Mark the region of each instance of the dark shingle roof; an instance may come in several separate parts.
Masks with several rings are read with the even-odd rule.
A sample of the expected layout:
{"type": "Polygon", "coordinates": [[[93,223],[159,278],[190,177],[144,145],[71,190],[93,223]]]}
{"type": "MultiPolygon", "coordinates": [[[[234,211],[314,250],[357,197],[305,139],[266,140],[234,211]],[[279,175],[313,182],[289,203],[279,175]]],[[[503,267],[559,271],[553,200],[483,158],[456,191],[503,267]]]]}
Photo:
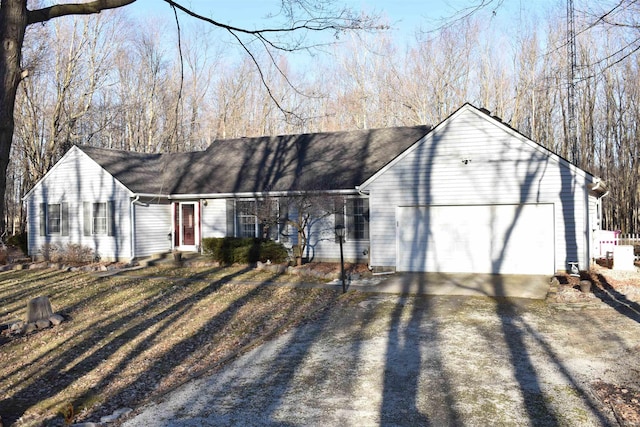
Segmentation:
{"type": "Polygon", "coordinates": [[[214,141],[206,151],[172,154],[148,154],[88,147],[79,147],[88,155],[134,193],[176,194],[248,193],[270,191],[322,190],[353,189],[362,183],[431,130],[429,126],[414,126],[344,132],[322,133],[222,140],[214,141]]]}

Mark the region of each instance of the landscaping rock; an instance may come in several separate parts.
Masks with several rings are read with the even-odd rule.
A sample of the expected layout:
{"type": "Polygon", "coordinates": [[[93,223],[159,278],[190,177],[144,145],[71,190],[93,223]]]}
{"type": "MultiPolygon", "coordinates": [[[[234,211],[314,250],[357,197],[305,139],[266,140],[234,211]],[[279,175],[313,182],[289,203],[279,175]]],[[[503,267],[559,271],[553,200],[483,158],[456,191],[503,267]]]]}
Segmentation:
{"type": "Polygon", "coordinates": [[[65,319],[59,314],[55,314],[49,317],[49,321],[55,326],[59,325],[65,319]]]}
{"type": "Polygon", "coordinates": [[[20,334],[24,332],[25,328],[25,322],[21,321],[13,323],[10,327],[10,332],[13,334],[20,334]]]}
{"type": "Polygon", "coordinates": [[[129,408],[120,408],[112,413],[111,415],[101,417],[100,422],[103,423],[108,423],[116,421],[119,418],[128,414],[133,410],[129,408]]]}
{"type": "Polygon", "coordinates": [[[51,322],[47,319],[40,319],[35,322],[37,328],[40,329],[45,329],[50,327],[51,326],[51,322]]]}

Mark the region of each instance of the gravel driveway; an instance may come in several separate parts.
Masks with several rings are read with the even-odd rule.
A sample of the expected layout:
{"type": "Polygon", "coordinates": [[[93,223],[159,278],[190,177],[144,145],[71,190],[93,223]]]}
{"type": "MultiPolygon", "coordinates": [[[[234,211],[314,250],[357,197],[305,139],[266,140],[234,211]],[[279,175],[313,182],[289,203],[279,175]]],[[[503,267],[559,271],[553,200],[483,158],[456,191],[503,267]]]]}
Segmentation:
{"type": "Polygon", "coordinates": [[[126,422],[125,426],[278,425],[286,426],[461,425],[487,426],[542,425],[594,426],[618,425],[610,409],[595,397],[592,385],[596,381],[633,386],[637,383],[640,363],[640,318],[630,310],[619,310],[603,304],[598,308],[571,310],[564,306],[552,306],[542,301],[443,296],[417,297],[372,294],[356,307],[346,307],[323,313],[314,321],[293,330],[243,355],[211,375],[193,381],[140,410],[126,422]]]}

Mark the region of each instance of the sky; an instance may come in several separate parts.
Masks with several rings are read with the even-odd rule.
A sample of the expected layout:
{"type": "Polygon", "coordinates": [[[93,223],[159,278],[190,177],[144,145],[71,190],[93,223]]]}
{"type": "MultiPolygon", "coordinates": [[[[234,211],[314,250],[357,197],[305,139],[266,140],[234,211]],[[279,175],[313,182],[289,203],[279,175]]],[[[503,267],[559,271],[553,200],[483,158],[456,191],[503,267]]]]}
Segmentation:
{"type": "MultiPolygon", "coordinates": [[[[464,10],[471,4],[477,4],[481,0],[336,0],[336,4],[342,4],[354,10],[361,10],[368,13],[376,13],[386,18],[392,27],[391,31],[400,38],[411,37],[417,29],[429,30],[438,26],[442,21],[455,15],[456,11],[464,10]]],[[[236,1],[204,0],[176,0],[182,5],[198,13],[212,18],[223,23],[245,28],[263,28],[269,21],[266,17],[279,11],[281,0],[246,0],[236,1]]],[[[495,21],[499,25],[509,25],[520,18],[536,14],[543,14],[546,8],[564,0],[494,0],[493,3],[502,3],[493,15],[492,5],[487,8],[483,16],[495,21]]],[[[171,17],[172,13],[168,5],[160,0],[137,0],[133,5],[127,6],[128,11],[135,15],[145,16],[149,14],[160,16],[171,17]]]]}
{"type": "MultiPolygon", "coordinates": [[[[385,33],[397,48],[401,49],[415,46],[417,37],[423,39],[437,33],[424,33],[441,27],[444,22],[450,22],[457,12],[468,10],[469,6],[489,0],[333,0],[337,6],[343,5],[353,10],[380,16],[384,23],[388,23],[391,28],[385,33]]],[[[278,14],[283,0],[241,0],[237,1],[207,0],[175,0],[180,4],[201,15],[209,17],[221,23],[248,29],[281,28],[282,16],[268,17],[278,14]]],[[[543,23],[546,11],[554,6],[562,12],[566,0],[490,0],[487,8],[473,16],[481,21],[481,30],[497,30],[501,46],[509,46],[511,40],[515,39],[523,22],[529,22],[533,16],[539,16],[543,23]]],[[[324,45],[337,41],[330,32],[315,33],[308,32],[304,34],[306,46],[320,45],[309,51],[303,50],[285,55],[289,66],[296,68],[300,65],[307,76],[311,74],[309,63],[329,61],[333,49],[341,45],[324,45]]],[[[176,32],[173,11],[164,0],[138,0],[124,9],[135,20],[152,16],[158,18],[161,25],[166,25],[165,35],[172,37],[176,32]]],[[[224,52],[229,61],[248,57],[229,34],[216,29],[200,31],[208,26],[179,12],[180,23],[182,30],[197,24],[198,33],[224,43],[229,43],[235,47],[224,52]]],[[[375,49],[375,34],[366,37],[367,49],[375,49]]],[[[341,36],[339,42],[350,42],[352,36],[341,36]]]]}

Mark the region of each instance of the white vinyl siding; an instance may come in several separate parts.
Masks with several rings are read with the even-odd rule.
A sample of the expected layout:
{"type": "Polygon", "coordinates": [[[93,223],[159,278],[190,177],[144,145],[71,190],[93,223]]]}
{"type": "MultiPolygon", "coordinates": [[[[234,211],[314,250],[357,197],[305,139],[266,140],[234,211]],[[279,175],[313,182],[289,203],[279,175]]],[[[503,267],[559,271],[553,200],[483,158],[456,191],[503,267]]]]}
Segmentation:
{"type": "MultiPolygon", "coordinates": [[[[226,224],[227,226],[227,214],[226,210],[227,200],[223,199],[209,199],[204,201],[203,201],[201,218],[202,216],[202,237],[205,238],[214,237],[218,238],[227,236],[226,224]]],[[[230,200],[231,204],[234,201],[230,200]]]]}
{"type": "Polygon", "coordinates": [[[587,230],[587,193],[586,186],[589,182],[585,176],[548,154],[543,148],[505,129],[483,114],[470,109],[463,109],[425,138],[425,143],[418,143],[360,189],[370,192],[370,238],[372,243],[371,262],[372,266],[393,267],[397,266],[397,229],[396,206],[458,205],[549,204],[554,206],[555,269],[566,270],[568,261],[578,261],[582,269],[588,267],[588,258],[585,238],[587,230]]]}
{"type": "Polygon", "coordinates": [[[91,248],[104,260],[117,259],[131,259],[130,218],[130,207],[131,193],[78,148],[73,147],[34,188],[26,199],[28,214],[28,237],[29,255],[38,256],[44,244],[52,244],[62,246],[72,242],[91,248]],[[103,235],[90,234],[85,236],[84,227],[84,202],[91,203],[112,203],[114,215],[111,221],[107,221],[107,233],[103,235]],[[56,235],[40,235],[41,223],[40,208],[42,203],[47,204],[61,203],[63,205],[62,214],[61,233],[56,235]],[[68,211],[68,230],[65,230],[64,208],[65,204],[68,211]],[[109,225],[113,226],[113,235],[108,235],[109,225]]]}
{"type": "Polygon", "coordinates": [[[171,204],[137,203],[134,204],[135,232],[136,237],[135,244],[135,258],[143,257],[158,253],[166,252],[171,250],[172,225],[171,204]]]}

